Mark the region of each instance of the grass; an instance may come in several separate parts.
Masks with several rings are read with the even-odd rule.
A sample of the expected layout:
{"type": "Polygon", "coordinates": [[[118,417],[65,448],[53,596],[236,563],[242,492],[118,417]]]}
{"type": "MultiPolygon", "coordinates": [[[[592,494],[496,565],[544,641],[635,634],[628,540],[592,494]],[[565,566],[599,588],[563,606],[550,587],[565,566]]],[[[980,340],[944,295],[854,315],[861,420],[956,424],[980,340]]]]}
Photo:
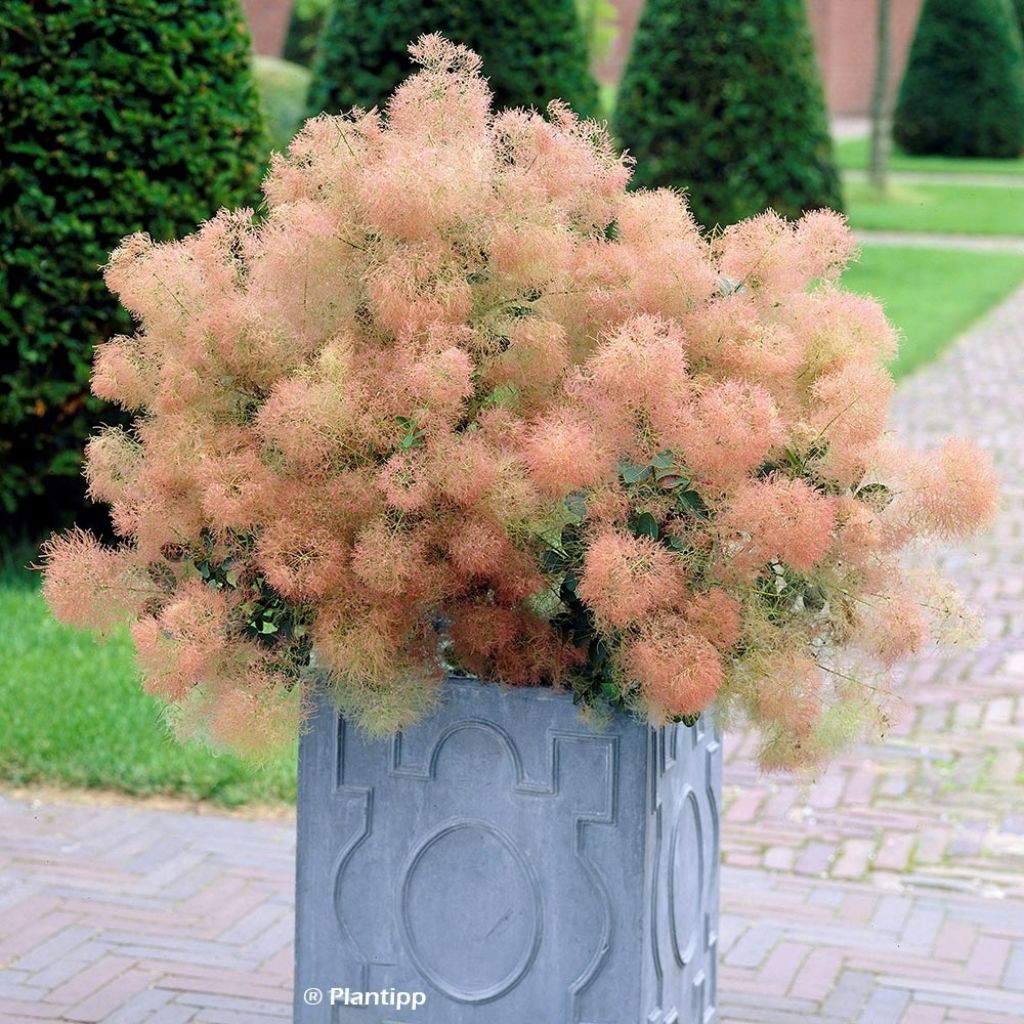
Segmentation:
{"type": "Polygon", "coordinates": [[[295,792],[295,756],[285,757],[261,767],[195,746],[181,746],[169,735],[161,719],[159,703],[140,691],[128,636],[120,635],[104,646],[97,646],[90,637],[52,621],[34,582],[27,574],[7,570],[0,577],[0,615],[4,636],[2,680],[0,684],[0,777],[15,784],[44,783],[62,786],[109,788],[133,794],[158,794],[208,800],[224,806],[293,801],[295,792]]]}
{"type": "Polygon", "coordinates": [[[306,98],[312,73],[303,66],[280,59],[258,55],[254,59],[253,70],[259,92],[271,148],[279,151],[285,149],[306,116],[306,98]]]}
{"type": "Polygon", "coordinates": [[[865,182],[847,182],[844,187],[851,224],[856,228],[872,230],[993,235],[1024,235],[1024,189],[955,185],[901,185],[893,182],[888,197],[882,198],[865,182]]]}
{"type": "Polygon", "coordinates": [[[898,356],[891,369],[898,379],[928,362],[989,309],[1006,297],[1024,281],[1024,255],[1009,253],[983,253],[941,249],[891,247],[863,245],[862,260],[850,268],[843,280],[844,286],[854,291],[875,296],[882,302],[890,319],[901,331],[903,339],[898,356]]]}
{"type": "MultiPolygon", "coordinates": [[[[1024,158],[1011,160],[972,158],[957,158],[937,156],[911,156],[894,149],[890,161],[890,170],[897,172],[985,175],[1024,175],[1024,158]]],[[[856,138],[836,142],[836,154],[839,165],[843,170],[865,171],[868,166],[869,143],[867,138],[856,138]]]]}

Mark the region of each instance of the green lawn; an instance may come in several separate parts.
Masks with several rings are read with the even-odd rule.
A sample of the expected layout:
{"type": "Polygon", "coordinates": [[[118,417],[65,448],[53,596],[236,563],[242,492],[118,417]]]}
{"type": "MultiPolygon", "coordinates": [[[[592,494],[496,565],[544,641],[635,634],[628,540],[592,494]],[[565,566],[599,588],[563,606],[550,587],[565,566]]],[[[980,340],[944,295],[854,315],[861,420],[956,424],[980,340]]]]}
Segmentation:
{"type": "Polygon", "coordinates": [[[1024,255],[1009,253],[982,253],[940,249],[864,245],[860,262],[853,265],[842,280],[845,287],[858,292],[875,296],[882,302],[889,317],[903,333],[903,340],[899,354],[892,368],[897,379],[926,363],[991,307],[1007,296],[1024,281],[1024,255]]]}
{"type": "Polygon", "coordinates": [[[253,69],[271,145],[274,150],[285,149],[306,116],[306,98],[312,73],[306,67],[287,61],[257,54],[254,58],[253,69]]]}
{"type": "Polygon", "coordinates": [[[872,230],[995,235],[1024,235],[1024,189],[954,185],[908,185],[892,184],[888,198],[880,198],[866,182],[848,182],[844,185],[850,223],[856,228],[872,230]]]}
{"type": "Polygon", "coordinates": [[[97,646],[89,636],[56,624],[50,617],[35,584],[28,574],[7,570],[0,578],[0,619],[5,639],[0,684],[0,777],[9,782],[109,788],[136,794],[171,794],[228,805],[294,800],[295,789],[294,757],[283,758],[267,766],[254,766],[228,755],[216,755],[200,747],[182,747],[173,740],[162,723],[158,703],[140,690],[133,664],[130,640],[124,634],[105,646],[97,646]]]}
{"type": "MultiPolygon", "coordinates": [[[[991,175],[1024,175],[1024,158],[1012,160],[969,158],[956,158],[937,156],[911,156],[894,149],[890,161],[890,169],[897,172],[991,175]]],[[[836,142],[837,161],[842,169],[864,171],[868,166],[868,141],[865,137],[836,142]]]]}

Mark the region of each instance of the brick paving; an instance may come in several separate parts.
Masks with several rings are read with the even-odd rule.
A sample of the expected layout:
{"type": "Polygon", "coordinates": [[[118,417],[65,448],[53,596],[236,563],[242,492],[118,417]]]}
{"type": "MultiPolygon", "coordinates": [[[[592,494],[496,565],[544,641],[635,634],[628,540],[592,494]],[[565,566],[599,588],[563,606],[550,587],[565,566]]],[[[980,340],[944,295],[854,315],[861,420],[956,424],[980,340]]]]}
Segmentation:
{"type": "Polygon", "coordinates": [[[968,547],[945,550],[936,559],[987,616],[985,648],[919,659],[902,675],[903,717],[885,743],[844,757],[812,785],[759,777],[749,758],[754,743],[748,736],[726,738],[721,998],[727,1024],[822,1022],[878,1024],[1017,1024],[1024,1019],[1024,804],[1021,800],[1024,760],[1024,444],[1024,291],[1019,292],[943,356],[904,383],[894,404],[895,427],[902,436],[921,446],[952,432],[971,435],[993,456],[1003,480],[1003,510],[991,532],[968,547]]]}
{"type": "MultiPolygon", "coordinates": [[[[940,561],[989,616],[986,648],[919,660],[904,674],[904,715],[886,743],[844,757],[812,785],[759,777],[749,760],[753,741],[740,735],[727,741],[720,987],[722,1024],[1017,1024],[1024,1019],[1024,805],[1019,798],[1024,756],[1024,451],[1020,426],[1024,412],[1024,301],[1022,290],[943,357],[902,386],[895,409],[899,432],[922,445],[951,431],[974,435],[992,454],[1004,478],[1004,511],[992,532],[969,548],[943,551],[940,561]]],[[[55,1021],[123,1024],[277,1024],[290,1018],[293,828],[288,822],[255,821],[120,805],[99,807],[58,799],[32,802],[0,796],[0,1023],[55,1021]]]]}
{"type": "Polygon", "coordinates": [[[290,1019],[293,919],[294,825],[287,822],[249,821],[216,815],[151,810],[129,805],[101,806],[0,797],[0,1023],[35,1024],[45,1021],[104,1022],[108,1024],[279,1024],[290,1019]]]}

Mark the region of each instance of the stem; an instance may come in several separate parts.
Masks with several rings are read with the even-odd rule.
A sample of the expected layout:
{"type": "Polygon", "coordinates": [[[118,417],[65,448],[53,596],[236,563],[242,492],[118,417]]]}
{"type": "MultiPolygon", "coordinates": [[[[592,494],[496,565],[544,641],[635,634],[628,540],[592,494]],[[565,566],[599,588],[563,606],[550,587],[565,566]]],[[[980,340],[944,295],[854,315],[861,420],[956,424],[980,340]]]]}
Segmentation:
{"type": "Polygon", "coordinates": [[[878,0],[876,35],[877,54],[871,106],[871,132],[869,178],[871,186],[883,196],[888,190],[888,166],[891,132],[891,113],[889,80],[891,71],[891,0],[878,0]]]}

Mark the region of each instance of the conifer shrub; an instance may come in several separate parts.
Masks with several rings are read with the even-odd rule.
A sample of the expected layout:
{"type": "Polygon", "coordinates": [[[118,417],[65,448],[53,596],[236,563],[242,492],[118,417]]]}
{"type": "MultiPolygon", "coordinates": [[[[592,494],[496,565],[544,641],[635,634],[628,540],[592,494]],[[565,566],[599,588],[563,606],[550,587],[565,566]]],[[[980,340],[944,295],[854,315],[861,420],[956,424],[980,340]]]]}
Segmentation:
{"type": "Polygon", "coordinates": [[[311,66],[315,57],[318,40],[332,5],[330,0],[295,0],[292,10],[282,55],[285,60],[307,67],[311,66]]]}
{"type": "Polygon", "coordinates": [[[87,393],[93,347],[112,333],[130,330],[131,320],[103,286],[98,270],[124,234],[146,228],[156,239],[172,239],[222,207],[248,201],[257,195],[263,147],[260,113],[249,70],[249,42],[236,0],[136,0],[131,4],[89,0],[9,0],[0,9],[0,297],[0,491],[5,521],[30,529],[81,506],[80,447],[101,415],[112,414],[87,393]]]}
{"type": "Polygon", "coordinates": [[[619,141],[637,160],[635,186],[685,188],[693,215],[706,227],[731,224],[769,209],[789,218],[817,208],[843,209],[840,184],[835,165],[823,94],[803,0],[646,0],[617,99],[613,129],[619,141]]]}
{"type": "Polygon", "coordinates": [[[551,100],[561,100],[580,113],[590,115],[597,113],[597,86],[589,71],[586,41],[574,0],[428,0],[388,0],[374,5],[357,0],[336,0],[328,13],[315,58],[309,100],[310,114],[348,112],[354,105],[367,109],[383,103],[412,69],[406,43],[423,33],[438,32],[479,52],[487,67],[489,84],[498,107],[531,107],[543,110],[551,100]]]}
{"type": "Polygon", "coordinates": [[[1024,44],[1008,0],[925,0],[909,55],[894,114],[893,137],[906,153],[967,157],[1016,158],[1024,149],[1024,44]]]}
{"type": "Polygon", "coordinates": [[[105,278],[142,327],[100,346],[93,371],[94,392],[137,415],[132,429],[104,428],[88,444],[86,475],[92,496],[109,504],[122,543],[114,549],[77,530],[45,546],[45,595],[60,620],[104,632],[130,623],[147,689],[172,705],[181,728],[246,748],[294,735],[306,681],[322,679],[341,708],[373,733],[397,729],[428,711],[453,669],[511,685],[568,687],[589,716],[634,712],[659,722],[743,716],[761,727],[765,767],[806,768],[887,715],[884,669],[961,624],[963,609],[943,583],[909,576],[899,554],[913,538],[964,537],[991,518],[996,500],[991,466],[967,442],[951,441],[930,456],[895,446],[885,434],[895,334],[875,301],[842,291],[837,282],[854,246],[841,216],[819,211],[793,224],[769,213],[705,238],[675,191],[626,191],[631,170],[599,126],[554,105],[549,118],[520,110],[496,113],[472,52],[428,35],[411,49],[422,70],[398,88],[384,111],[312,118],[265,180],[267,218],[226,210],[183,241],[161,244],[134,234],[112,255],[105,278]]]}

